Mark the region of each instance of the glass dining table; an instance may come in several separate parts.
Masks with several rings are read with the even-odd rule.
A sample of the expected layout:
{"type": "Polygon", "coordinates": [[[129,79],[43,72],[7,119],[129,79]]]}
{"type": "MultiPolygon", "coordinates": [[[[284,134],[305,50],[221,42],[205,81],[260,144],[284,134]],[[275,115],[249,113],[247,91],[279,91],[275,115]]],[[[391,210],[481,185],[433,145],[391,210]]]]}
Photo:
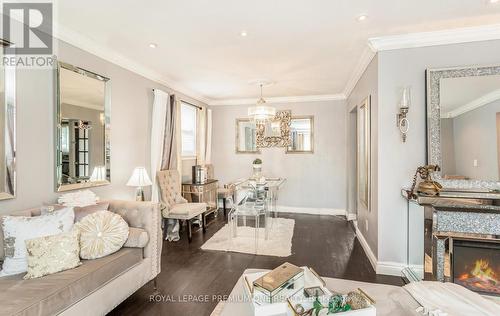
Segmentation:
{"type": "Polygon", "coordinates": [[[257,185],[262,186],[267,190],[267,198],[269,205],[269,211],[273,213],[274,218],[276,218],[278,213],[277,208],[277,203],[279,196],[279,192],[282,188],[286,181],[286,178],[278,177],[266,177],[264,181],[258,181],[254,179],[249,178],[242,181],[236,186],[236,190],[254,190],[257,185]]]}

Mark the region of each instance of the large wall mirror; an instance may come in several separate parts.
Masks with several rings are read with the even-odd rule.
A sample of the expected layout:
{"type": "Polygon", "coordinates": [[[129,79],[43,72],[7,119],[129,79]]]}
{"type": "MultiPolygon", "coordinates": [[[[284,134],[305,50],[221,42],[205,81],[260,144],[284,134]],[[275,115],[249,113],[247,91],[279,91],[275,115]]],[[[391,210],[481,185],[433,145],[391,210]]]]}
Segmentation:
{"type": "Polygon", "coordinates": [[[445,188],[454,189],[488,191],[500,189],[500,66],[443,69],[427,70],[428,91],[427,100],[428,124],[428,163],[440,165],[442,171],[436,175],[438,180],[445,188]]]}
{"type": "Polygon", "coordinates": [[[293,116],[291,120],[290,128],[290,132],[291,144],[287,148],[286,153],[314,153],[314,116],[293,116]]]}
{"type": "Polygon", "coordinates": [[[108,78],[80,68],[59,61],[57,73],[57,97],[56,122],[56,175],[57,191],[63,191],[109,184],[110,180],[110,146],[109,142],[110,106],[110,83],[108,78]]]}
{"type": "Polygon", "coordinates": [[[256,137],[257,129],[256,123],[254,120],[246,119],[236,119],[236,153],[260,153],[257,148],[256,141],[257,135],[256,137]]]}
{"type": "Polygon", "coordinates": [[[358,201],[370,211],[370,192],[371,170],[370,166],[371,154],[370,156],[371,148],[371,114],[370,97],[367,97],[358,108],[357,123],[357,172],[358,194],[358,201]]]}
{"type": "MultiPolygon", "coordinates": [[[[16,150],[16,71],[14,67],[0,67],[0,92],[1,96],[0,105],[0,200],[14,198],[16,194],[16,163],[15,165],[16,150]]],[[[8,42],[0,41],[2,45],[0,49],[0,57],[3,61],[3,48],[10,45],[8,42]]]]}
{"type": "Polygon", "coordinates": [[[291,116],[291,111],[277,111],[275,116],[272,120],[257,124],[257,148],[282,147],[286,147],[290,146],[291,142],[290,134],[291,116]]]}

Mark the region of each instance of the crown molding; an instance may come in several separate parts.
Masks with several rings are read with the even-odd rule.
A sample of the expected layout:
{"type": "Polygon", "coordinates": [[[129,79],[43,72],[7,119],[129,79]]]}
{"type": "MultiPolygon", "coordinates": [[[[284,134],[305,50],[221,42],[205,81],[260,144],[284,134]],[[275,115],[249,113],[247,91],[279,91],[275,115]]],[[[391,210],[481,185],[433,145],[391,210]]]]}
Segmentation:
{"type": "Polygon", "coordinates": [[[448,112],[443,113],[441,116],[443,118],[454,118],[458,116],[483,106],[500,99],[500,89],[491,92],[472,101],[468,103],[463,105],[456,109],[448,112]]]}
{"type": "MultiPolygon", "coordinates": [[[[345,100],[346,96],[342,93],[338,94],[326,95],[312,95],[300,96],[278,97],[266,97],[264,98],[267,104],[292,103],[311,102],[326,101],[345,100]]],[[[213,106],[243,105],[250,105],[255,104],[258,100],[258,98],[245,98],[241,99],[230,99],[214,100],[207,104],[213,106]]]]}
{"type": "Polygon", "coordinates": [[[364,50],[345,87],[343,94],[347,97],[349,97],[358,82],[375,56],[377,52],[369,44],[364,50]]]}
{"type": "Polygon", "coordinates": [[[500,39],[500,24],[494,24],[481,26],[452,29],[437,31],[414,33],[370,38],[368,41],[370,46],[376,51],[394,50],[398,49],[422,47],[462,43],[493,40],[500,39]]]}
{"type": "Polygon", "coordinates": [[[122,55],[118,52],[98,44],[93,40],[61,25],[61,24],[54,21],[54,32],[53,36],[63,41],[88,52],[112,63],[146,78],[176,91],[196,100],[206,104],[209,104],[212,100],[192,91],[185,87],[176,83],[157,72],[134,61],[122,55]]]}

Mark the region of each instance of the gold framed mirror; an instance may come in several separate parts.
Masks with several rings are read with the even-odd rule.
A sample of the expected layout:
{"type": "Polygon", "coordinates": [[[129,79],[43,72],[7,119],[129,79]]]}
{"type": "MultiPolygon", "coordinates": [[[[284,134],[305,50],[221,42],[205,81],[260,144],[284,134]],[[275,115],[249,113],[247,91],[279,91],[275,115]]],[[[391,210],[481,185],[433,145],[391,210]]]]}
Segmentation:
{"type": "Polygon", "coordinates": [[[369,211],[370,195],[370,162],[371,140],[370,142],[371,135],[370,131],[371,127],[371,122],[370,96],[363,101],[358,110],[358,127],[357,129],[358,133],[357,137],[358,145],[357,157],[358,173],[358,199],[362,205],[364,205],[369,211]]]}
{"type": "Polygon", "coordinates": [[[57,98],[55,115],[56,131],[56,156],[55,168],[56,186],[56,191],[65,191],[110,184],[110,141],[109,137],[110,123],[110,82],[108,78],[69,64],[58,62],[56,93],[57,98]]]}
{"type": "Polygon", "coordinates": [[[293,116],[291,120],[290,130],[291,144],[286,148],[286,153],[314,153],[314,116],[293,116]]]}
{"type": "Polygon", "coordinates": [[[246,119],[241,118],[236,120],[236,129],[235,150],[237,154],[252,153],[260,153],[259,148],[258,150],[256,141],[257,137],[257,127],[256,122],[250,119],[246,118],[246,119]]]}
{"type": "Polygon", "coordinates": [[[287,147],[291,145],[290,131],[291,119],[291,111],[287,110],[288,111],[278,111],[275,116],[272,120],[257,124],[257,148],[283,147],[287,147]]]}

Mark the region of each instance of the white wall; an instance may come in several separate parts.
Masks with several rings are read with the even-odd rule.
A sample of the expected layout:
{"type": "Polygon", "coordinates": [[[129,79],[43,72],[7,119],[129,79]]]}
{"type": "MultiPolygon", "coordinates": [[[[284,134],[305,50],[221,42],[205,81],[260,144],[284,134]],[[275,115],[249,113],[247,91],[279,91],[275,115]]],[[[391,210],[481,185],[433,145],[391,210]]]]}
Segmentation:
{"type": "Polygon", "coordinates": [[[410,186],[412,177],[417,166],[423,165],[426,161],[425,71],[428,68],[438,68],[459,66],[500,64],[500,41],[490,41],[388,51],[378,53],[379,69],[379,92],[378,143],[379,157],[378,172],[379,176],[378,231],[378,262],[385,262],[405,263],[406,259],[406,202],[400,194],[401,188],[410,186]],[[412,86],[412,106],[409,113],[410,127],[407,143],[402,143],[399,132],[395,124],[395,118],[399,96],[399,89],[404,86],[412,86]]]}
{"type": "MultiPolygon", "coordinates": [[[[156,87],[172,94],[172,90],[75,47],[59,41],[57,54],[59,60],[111,78],[111,185],[92,189],[102,198],[134,199],[134,188],[125,185],[135,166],[150,166],[150,133],[152,100],[153,102],[152,89],[156,87]]],[[[17,195],[15,199],[0,201],[0,213],[38,206],[45,202],[54,202],[59,194],[54,193],[54,121],[53,117],[55,97],[54,92],[54,72],[47,70],[31,70],[23,69],[18,71],[16,80],[17,88],[17,195]]],[[[177,93],[178,96],[190,102],[201,106],[201,103],[177,93]]]]}
{"type": "Polygon", "coordinates": [[[300,207],[345,210],[346,172],[345,101],[324,101],[322,102],[296,103],[272,105],[279,110],[292,110],[292,115],[314,115],[314,154],[285,154],[285,148],[276,148],[262,149],[260,154],[235,154],[235,122],[237,118],[247,118],[247,106],[225,106],[213,107],[213,136],[212,159],[216,178],[223,183],[250,176],[252,172],[251,162],[258,157],[263,160],[263,174],[270,176],[286,177],[287,181],[280,195],[279,205],[300,207]]]}

